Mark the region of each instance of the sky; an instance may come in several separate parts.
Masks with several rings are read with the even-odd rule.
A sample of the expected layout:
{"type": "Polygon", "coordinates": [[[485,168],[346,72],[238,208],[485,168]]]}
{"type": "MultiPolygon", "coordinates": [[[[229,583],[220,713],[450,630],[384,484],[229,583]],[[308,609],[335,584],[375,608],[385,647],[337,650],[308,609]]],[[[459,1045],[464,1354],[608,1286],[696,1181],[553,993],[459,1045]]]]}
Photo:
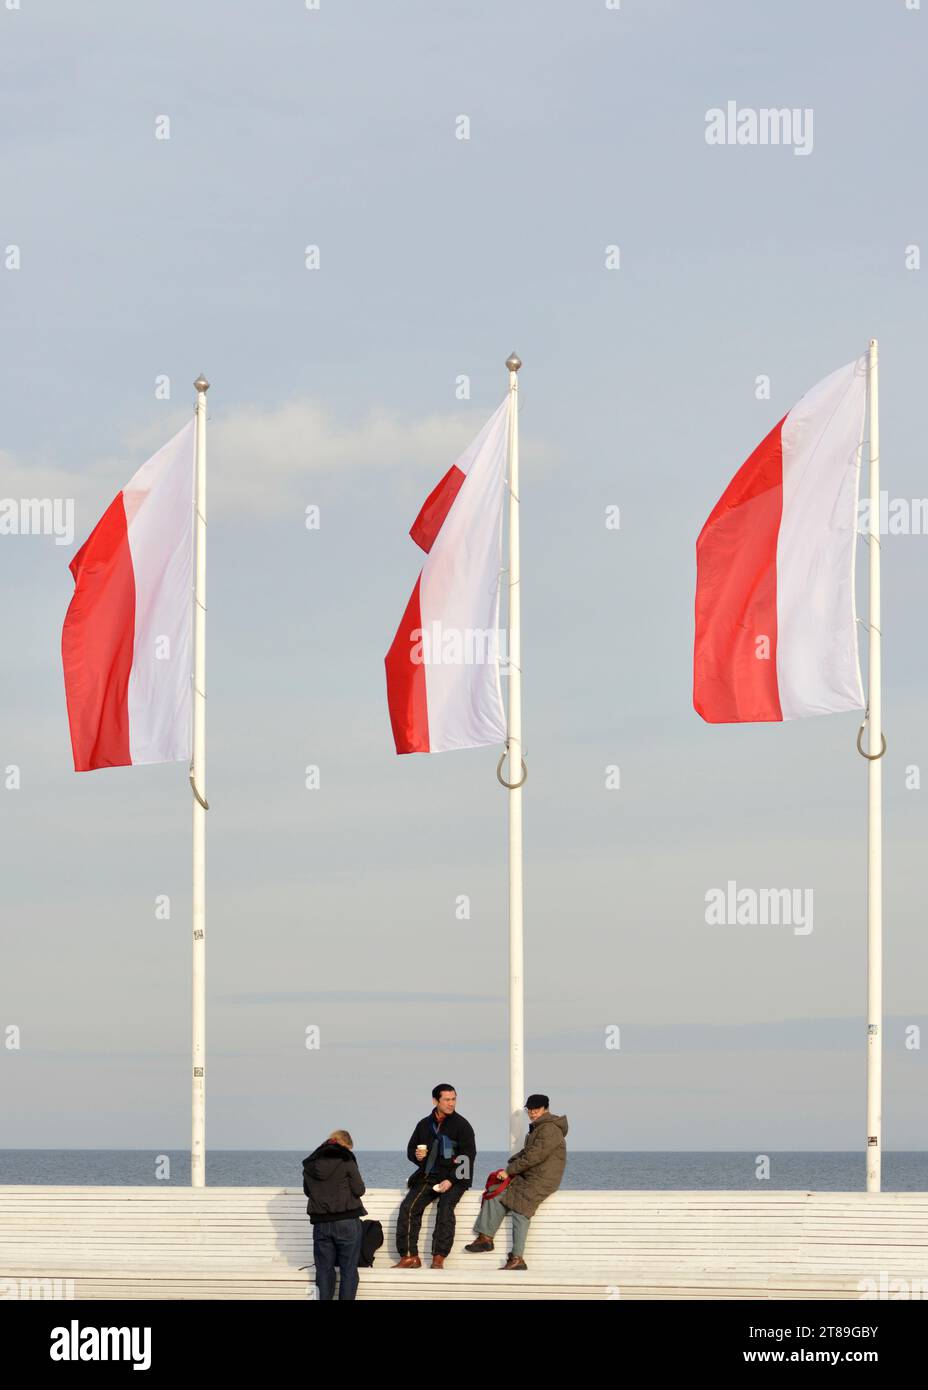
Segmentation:
{"type": "MultiPolygon", "coordinates": [[[[924,903],[928,542],[915,504],[925,496],[924,275],[918,265],[928,226],[923,150],[927,14],[902,0],[687,4],[680,0],[340,3],[70,3],[0,4],[1,497],[74,499],[74,537],[0,534],[0,874],[2,913],[0,1147],[186,1147],[190,1123],[190,794],[183,764],[73,773],[59,649],[73,553],[137,467],[190,417],[198,372],[209,377],[207,1148],[301,1148],[347,1126],[362,1150],[403,1146],[437,1082],[451,1082],[483,1148],[503,1148],[507,1129],[507,826],[495,748],[397,759],[387,716],[383,661],[420,567],[408,529],[423,499],[504,397],[508,353],[522,356],[520,376],[527,1090],[548,1092],[577,1149],[861,1149],[865,1138],[867,777],[854,712],[784,724],[707,726],[691,707],[695,536],[738,465],[809,387],[880,339],[881,483],[913,523],[882,543],[885,802],[884,1147],[924,1149],[928,955],[924,903]],[[729,884],[814,894],[814,928],[706,923],[706,894],[729,884]],[[709,111],[807,111],[802,144],[708,144],[709,111]]],[[[860,541],[857,601],[866,616],[866,545],[860,541]]]]}

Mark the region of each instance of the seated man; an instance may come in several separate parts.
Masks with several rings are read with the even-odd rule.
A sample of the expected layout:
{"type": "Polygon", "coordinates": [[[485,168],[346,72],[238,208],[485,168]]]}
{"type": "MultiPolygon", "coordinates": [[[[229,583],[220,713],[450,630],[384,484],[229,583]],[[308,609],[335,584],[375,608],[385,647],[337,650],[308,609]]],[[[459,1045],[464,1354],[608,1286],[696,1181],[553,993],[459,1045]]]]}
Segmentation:
{"type": "Polygon", "coordinates": [[[455,1206],[472,1182],[476,1155],[474,1131],[466,1119],[456,1113],[456,1091],[451,1085],[442,1084],[433,1088],[432,1097],[436,1104],[431,1113],[419,1121],[408,1143],[407,1156],[418,1168],[408,1181],[409,1192],[401,1205],[397,1220],[396,1239],[400,1258],[394,1268],[421,1268],[417,1246],[423,1213],[427,1204],[438,1198],[438,1207],[432,1245],[432,1269],[441,1269],[452,1247],[455,1233],[455,1206]]]}
{"type": "Polygon", "coordinates": [[[484,1199],[474,1229],[478,1233],[475,1241],[463,1248],[470,1253],[493,1251],[493,1237],[508,1209],[512,1215],[512,1249],[503,1268],[507,1270],[527,1270],[523,1256],[530,1220],[543,1200],[559,1188],[566,1165],[567,1118],[549,1113],[549,1097],[538,1093],[528,1096],[526,1107],[530,1123],[525,1145],[496,1176],[499,1180],[512,1179],[499,1195],[484,1199]]]}

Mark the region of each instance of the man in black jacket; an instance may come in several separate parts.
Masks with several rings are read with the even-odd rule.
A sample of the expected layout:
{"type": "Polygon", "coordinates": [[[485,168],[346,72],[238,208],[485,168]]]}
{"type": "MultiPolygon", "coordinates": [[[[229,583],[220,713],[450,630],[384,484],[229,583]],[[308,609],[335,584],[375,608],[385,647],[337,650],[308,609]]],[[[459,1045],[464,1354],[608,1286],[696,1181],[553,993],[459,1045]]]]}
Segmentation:
{"type": "Polygon", "coordinates": [[[312,1227],[317,1298],[321,1301],[334,1300],[336,1267],[340,1268],[339,1302],[356,1299],[358,1284],[358,1261],[361,1250],[362,1232],[361,1218],[367,1214],[360,1200],[366,1189],[353,1154],[353,1140],[346,1130],[336,1130],[303,1161],[303,1186],[312,1227]]]}
{"type": "Polygon", "coordinates": [[[433,1088],[434,1109],[416,1125],[408,1145],[407,1155],[410,1162],[416,1164],[416,1170],[408,1180],[409,1191],[399,1210],[396,1229],[397,1248],[401,1258],[393,1268],[421,1268],[417,1247],[424,1207],[437,1198],[438,1206],[432,1244],[432,1269],[441,1269],[452,1247],[455,1233],[455,1206],[472,1183],[476,1159],[475,1135],[471,1125],[456,1112],[456,1091],[451,1085],[442,1084],[433,1088]]]}

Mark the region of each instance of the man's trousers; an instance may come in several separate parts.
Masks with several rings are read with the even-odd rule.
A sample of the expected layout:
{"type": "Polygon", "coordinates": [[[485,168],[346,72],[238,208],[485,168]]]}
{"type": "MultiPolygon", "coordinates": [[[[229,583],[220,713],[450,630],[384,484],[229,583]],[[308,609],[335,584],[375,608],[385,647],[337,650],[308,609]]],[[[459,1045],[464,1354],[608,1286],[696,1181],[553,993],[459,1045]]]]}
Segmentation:
{"type": "Polygon", "coordinates": [[[437,1179],[430,1175],[424,1179],[418,1177],[402,1202],[397,1219],[396,1232],[397,1249],[401,1257],[418,1254],[418,1241],[422,1219],[425,1209],[431,1201],[438,1200],[438,1207],[432,1241],[432,1255],[450,1255],[455,1235],[455,1207],[466,1189],[459,1184],[453,1184],[449,1190],[443,1193],[437,1193],[432,1189],[437,1179]]]}
{"type": "Polygon", "coordinates": [[[530,1218],[504,1206],[500,1197],[494,1197],[483,1201],[474,1228],[477,1232],[492,1238],[501,1224],[508,1209],[512,1218],[512,1255],[523,1256],[530,1222],[530,1218]]]}

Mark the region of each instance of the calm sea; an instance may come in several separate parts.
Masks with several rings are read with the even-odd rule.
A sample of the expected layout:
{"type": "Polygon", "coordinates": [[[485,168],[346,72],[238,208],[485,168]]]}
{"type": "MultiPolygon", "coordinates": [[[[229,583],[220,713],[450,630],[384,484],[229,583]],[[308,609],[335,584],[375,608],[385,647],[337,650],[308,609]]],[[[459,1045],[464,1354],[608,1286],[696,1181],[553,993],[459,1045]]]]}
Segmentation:
{"type": "MultiPolygon", "coordinates": [[[[563,1187],[580,1189],[711,1190],[757,1189],[757,1154],[733,1152],[636,1152],[570,1151],[563,1187]]],[[[161,1155],[149,1150],[0,1150],[0,1184],[103,1185],[189,1184],[189,1152],[175,1151],[161,1155]],[[157,1176],[167,1156],[169,1177],[157,1176]]],[[[864,1156],[859,1152],[770,1152],[767,1188],[830,1191],[865,1190],[864,1156]]],[[[301,1188],[303,1151],[212,1150],[207,1155],[207,1185],[301,1188]]],[[[885,1191],[928,1191],[928,1152],[888,1152],[883,1155],[882,1184],[885,1191]]],[[[411,1170],[404,1153],[363,1151],[356,1155],[367,1187],[402,1187],[411,1170]]],[[[485,1175],[506,1163],[506,1153],[488,1151],[478,1154],[477,1174],[481,1187],[485,1175]]]]}

